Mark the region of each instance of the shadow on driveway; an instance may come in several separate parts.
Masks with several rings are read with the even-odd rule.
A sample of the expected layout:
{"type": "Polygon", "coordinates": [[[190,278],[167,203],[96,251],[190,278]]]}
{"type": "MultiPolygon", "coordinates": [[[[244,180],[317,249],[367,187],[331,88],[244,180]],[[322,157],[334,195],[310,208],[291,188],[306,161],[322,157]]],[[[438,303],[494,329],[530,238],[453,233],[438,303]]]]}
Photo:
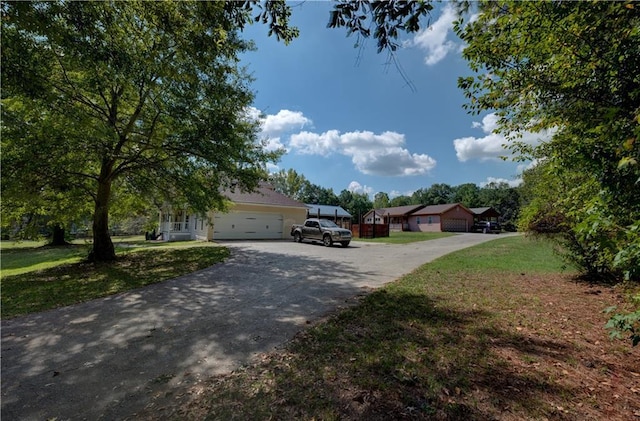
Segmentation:
{"type": "Polygon", "coordinates": [[[110,297],[2,322],[2,392],[1,415],[3,420],[86,419],[120,419],[135,415],[156,396],[207,377],[231,371],[261,353],[269,352],[282,345],[304,326],[341,307],[356,302],[355,297],[395,279],[425,263],[450,252],[495,238],[481,235],[463,234],[442,239],[402,245],[355,243],[350,248],[332,247],[328,248],[290,242],[251,242],[227,243],[233,254],[226,262],[189,275],[110,297]]]}
{"type": "Polygon", "coordinates": [[[122,294],[77,305],[9,320],[2,323],[2,420],[85,419],[112,419],[126,417],[143,408],[153,394],[167,386],[194,382],[200,378],[229,371],[249,361],[256,354],[270,351],[285,342],[307,323],[346,303],[350,299],[363,291],[349,282],[367,275],[347,263],[332,262],[307,256],[286,256],[232,246],[232,257],[226,262],[190,275],[122,294]]]}

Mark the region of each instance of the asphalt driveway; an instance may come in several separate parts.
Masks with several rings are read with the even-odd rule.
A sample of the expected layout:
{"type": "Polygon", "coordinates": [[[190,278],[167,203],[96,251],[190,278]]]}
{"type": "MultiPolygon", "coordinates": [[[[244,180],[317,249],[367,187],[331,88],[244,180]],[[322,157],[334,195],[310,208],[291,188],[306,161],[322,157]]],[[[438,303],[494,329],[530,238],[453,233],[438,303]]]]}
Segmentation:
{"type": "Polygon", "coordinates": [[[421,265],[447,253],[501,237],[493,235],[462,234],[442,239],[402,245],[392,245],[355,242],[348,249],[285,241],[261,242],[228,242],[233,256],[226,262],[195,273],[141,289],[60,309],[35,314],[2,322],[2,357],[1,420],[86,420],[132,418],[158,395],[174,387],[187,385],[213,375],[228,372],[251,361],[257,355],[277,349],[305,326],[348,304],[354,298],[410,272],[421,265]]]}

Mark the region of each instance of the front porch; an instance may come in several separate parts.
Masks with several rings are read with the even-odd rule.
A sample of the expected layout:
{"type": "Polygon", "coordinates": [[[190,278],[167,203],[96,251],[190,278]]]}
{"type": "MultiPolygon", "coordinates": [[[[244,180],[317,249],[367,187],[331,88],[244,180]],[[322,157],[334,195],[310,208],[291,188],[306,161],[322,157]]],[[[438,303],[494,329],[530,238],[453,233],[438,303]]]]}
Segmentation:
{"type": "Polygon", "coordinates": [[[160,230],[162,234],[162,241],[181,241],[194,239],[194,227],[190,220],[190,216],[185,209],[178,209],[176,210],[166,210],[161,213],[160,230]]]}

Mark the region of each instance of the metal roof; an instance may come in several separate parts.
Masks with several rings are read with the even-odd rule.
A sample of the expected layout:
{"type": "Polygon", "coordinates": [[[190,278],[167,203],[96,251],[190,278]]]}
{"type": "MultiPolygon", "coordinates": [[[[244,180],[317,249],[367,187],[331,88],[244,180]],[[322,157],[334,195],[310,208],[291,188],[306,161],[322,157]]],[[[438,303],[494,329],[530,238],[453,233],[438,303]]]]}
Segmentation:
{"type": "Polygon", "coordinates": [[[476,215],[481,215],[486,214],[484,213],[491,214],[497,216],[501,215],[500,214],[497,210],[492,207],[478,207],[476,208],[470,208],[471,211],[476,215]]]}
{"type": "Polygon", "coordinates": [[[326,216],[335,217],[337,212],[337,217],[351,218],[352,216],[345,210],[339,206],[324,205],[310,204],[305,204],[308,208],[308,212],[310,216],[318,216],[318,209],[320,212],[320,216],[326,216]]]}

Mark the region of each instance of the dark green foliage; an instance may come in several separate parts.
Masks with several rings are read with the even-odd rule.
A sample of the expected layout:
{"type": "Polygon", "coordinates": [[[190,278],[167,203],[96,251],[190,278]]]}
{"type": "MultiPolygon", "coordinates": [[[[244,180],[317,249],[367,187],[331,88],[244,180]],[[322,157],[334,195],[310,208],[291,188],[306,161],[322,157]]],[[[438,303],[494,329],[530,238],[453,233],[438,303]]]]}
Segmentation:
{"type": "Polygon", "coordinates": [[[329,205],[338,205],[339,201],[332,189],[323,188],[308,181],[304,175],[298,173],[292,169],[280,171],[269,175],[269,182],[274,186],[275,190],[303,203],[329,205]]]}
{"type": "MultiPolygon", "coordinates": [[[[634,303],[638,306],[638,310],[630,313],[618,313],[612,316],[610,320],[607,323],[605,327],[610,330],[610,334],[611,338],[622,339],[625,334],[627,337],[635,348],[640,342],[640,295],[633,298],[634,303]]],[[[610,313],[616,310],[616,307],[610,307],[605,312],[610,313]]]]}
{"type": "Polygon", "coordinates": [[[564,244],[569,259],[578,264],[587,274],[618,280],[624,277],[638,279],[637,261],[638,237],[634,228],[640,220],[640,83],[637,70],[640,66],[640,8],[636,2],[530,2],[505,1],[478,3],[480,14],[478,20],[457,22],[457,32],[467,44],[463,54],[476,74],[458,81],[469,100],[467,107],[473,113],[495,110],[500,117],[499,130],[510,135],[509,147],[522,159],[538,159],[538,167],[527,172],[523,189],[525,202],[521,228],[552,236],[564,244]],[[550,130],[552,140],[535,147],[519,141],[518,134],[524,131],[550,130]]]}
{"type": "MultiPolygon", "coordinates": [[[[98,261],[112,261],[116,257],[109,235],[109,216],[116,191],[120,205],[136,202],[132,197],[148,204],[165,200],[175,203],[188,203],[195,211],[204,212],[223,203],[219,190],[233,183],[250,190],[266,175],[264,163],[277,159],[278,154],[264,151],[256,138],[258,123],[247,118],[245,109],[254,99],[248,84],[250,79],[238,65],[238,54],[250,47],[236,32],[252,19],[250,12],[255,3],[186,2],[18,2],[2,4],[3,200],[3,221],[7,215],[18,221],[26,214],[47,214],[56,223],[69,224],[92,214],[93,248],[90,257],[98,261]]],[[[287,41],[296,35],[287,29],[288,9],[282,1],[265,4],[259,19],[268,23],[273,34],[287,41]]]]}
{"type": "Polygon", "coordinates": [[[397,40],[400,33],[411,33],[419,31],[423,19],[434,8],[430,1],[347,1],[338,1],[331,13],[328,28],[346,28],[348,36],[355,32],[359,37],[369,38],[373,27],[373,36],[377,42],[378,52],[385,50],[393,52],[401,45],[397,40]]]}
{"type": "Polygon", "coordinates": [[[360,217],[362,216],[373,208],[373,204],[366,193],[353,192],[346,190],[342,190],[339,196],[339,205],[344,209],[351,214],[354,221],[359,221],[360,217]]]}

